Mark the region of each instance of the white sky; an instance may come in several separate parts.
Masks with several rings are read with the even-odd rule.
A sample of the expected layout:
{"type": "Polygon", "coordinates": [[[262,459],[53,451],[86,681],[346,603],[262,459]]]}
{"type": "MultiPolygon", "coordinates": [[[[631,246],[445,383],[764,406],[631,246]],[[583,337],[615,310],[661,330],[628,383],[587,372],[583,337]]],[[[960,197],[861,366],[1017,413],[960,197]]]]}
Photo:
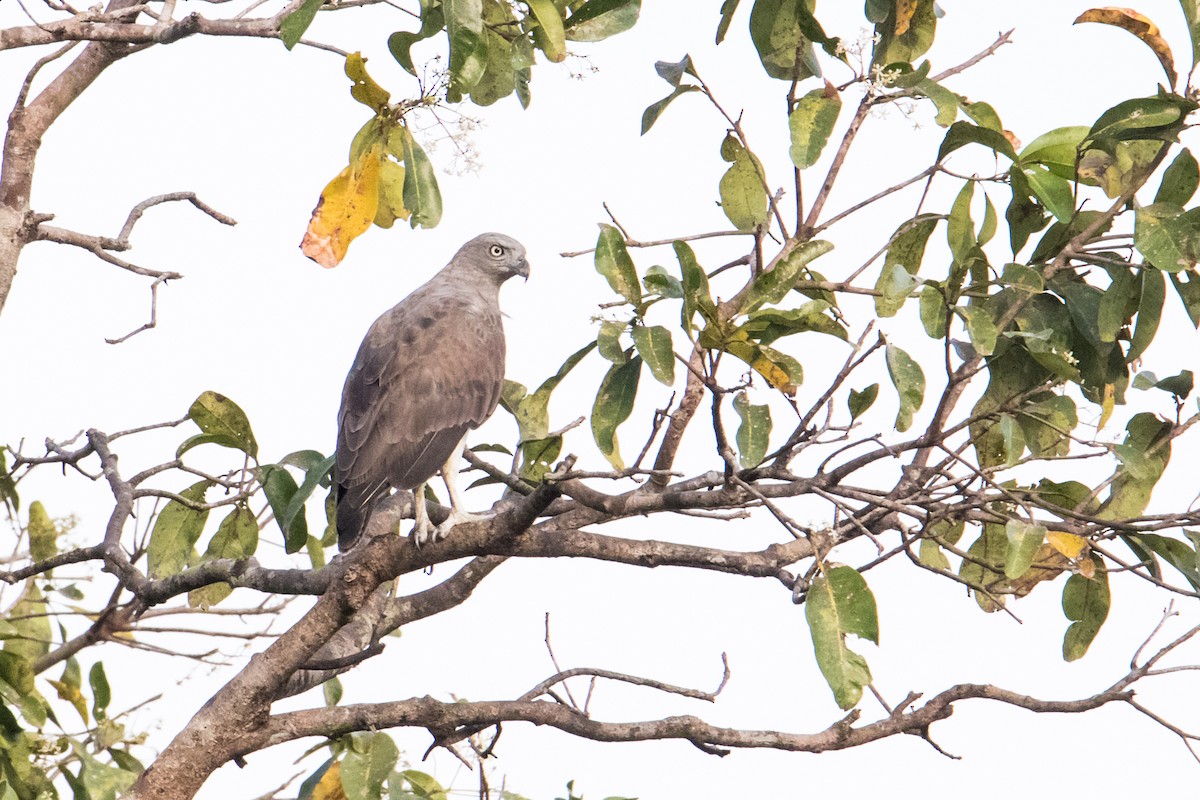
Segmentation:
{"type": "MultiPolygon", "coordinates": [[[[107,72],[47,135],[39,160],[33,207],[58,215],[54,224],[114,236],[131,205],[152,194],[188,189],[241,223],[226,229],[184,205],[156,207],[138,225],[130,260],[188,276],[159,292],[159,327],[115,348],[103,342],[144,322],[147,285],[83,253],[42,244],[28,248],[0,325],[6,391],[0,397],[0,440],[35,443],[92,426],[109,431],[179,416],[205,388],[224,392],[248,411],[266,461],[305,447],[330,452],[342,377],[369,322],[440,267],[464,239],[486,229],[513,234],[529,248],[533,277],[505,288],[510,377],[534,386],[595,333],[591,320],[609,292],[588,258],[560,259],[558,252],[592,247],[604,200],[635,237],[651,239],[728,227],[715,203],[724,123],[697,95],[679,99],[645,138],[637,135],[642,108],[669,92],[651,65],[689,53],[728,109],[744,108],[749,140],[780,183],[789,177],[782,83],[765,78],[745,32],[751,1],[745,0],[724,46],[711,46],[719,3],[649,2],[635,31],[586,49],[597,72],[575,81],[564,66],[538,65],[529,111],[510,98],[488,109],[465,109],[485,123],[471,138],[484,167],[478,175],[440,176],[446,214],[435,231],[372,230],[355,242],[341,268],[325,272],[301,256],[297,246],[320,189],[344,164],[350,139],[369,112],[352,101],[336,55],[260,41],[186,41],[130,58],[107,72]]],[[[486,699],[514,697],[553,671],[542,647],[542,614],[550,610],[559,662],[641,673],[669,682],[711,689],[720,678],[720,652],[729,652],[733,679],[715,707],[605,686],[593,705],[599,718],[617,720],[690,712],[729,726],[818,731],[841,716],[813,662],[803,613],[773,581],[562,562],[506,564],[461,608],[406,629],[382,655],[346,678],[347,702],[425,695],[486,699]]],[[[605,746],[530,727],[508,725],[498,750],[511,790],[548,799],[571,777],[589,797],[796,797],[824,791],[940,798],[1077,791],[1163,795],[1194,783],[1198,768],[1175,737],[1123,707],[1076,717],[1041,716],[975,701],[933,729],[937,742],[964,760],[950,762],[913,736],[823,756],[742,751],[718,760],[680,742],[605,746]]],[[[1119,677],[1165,601],[1132,581],[1118,581],[1112,616],[1085,660],[1062,663],[1061,581],[1011,605],[1024,624],[1003,615],[983,616],[957,587],[897,562],[867,575],[881,607],[882,647],[860,643],[881,691],[894,702],[911,690],[932,694],[956,682],[989,682],[1055,700],[1092,694],[1119,677]]],[[[946,11],[932,57],[935,72],[962,61],[1014,26],[1014,43],[948,86],[993,106],[1022,141],[1059,125],[1087,124],[1118,99],[1152,94],[1162,74],[1148,50],[1115,28],[1069,25],[1087,3],[941,1],[946,11]]],[[[869,121],[828,211],[836,211],[927,166],[942,135],[925,105],[908,118],[894,112],[869,121]]],[[[154,740],[161,744],[210,693],[220,679],[182,661],[104,650],[119,707],[159,690],[171,692],[171,712],[154,740]]],[[[309,35],[367,55],[372,74],[398,97],[414,84],[386,53],[386,32],[410,24],[399,14],[366,8],[321,16],[309,35]]],[[[850,271],[879,246],[916,200],[908,195],[881,216],[866,212],[830,231],[838,249],[816,266],[832,278],[850,271]]],[[[627,534],[755,549],[778,536],[768,519],[710,527],[664,516],[625,525],[627,534]]],[[[104,487],[46,472],[23,486],[23,500],[43,499],[52,514],[80,513],[82,534],[96,536],[110,502],[104,487]]],[[[279,784],[302,747],[251,756],[249,769],[225,768],[206,785],[202,797],[252,797],[279,784]]],[[[1196,340],[1172,293],[1166,304],[1175,321],[1147,355],[1146,367],[1163,376],[1193,365],[1196,340]]],[[[1195,687],[1184,677],[1141,686],[1140,697],[1175,720],[1200,729],[1195,687]]],[[[604,366],[594,356],[559,390],[552,425],[586,413],[604,366]]],[[[1176,2],[1142,0],[1138,9],[1160,23],[1184,72],[1190,52],[1176,2]]],[[[627,451],[641,445],[652,407],[664,405],[669,392],[645,378],[639,412],[621,432],[627,451]]],[[[820,14],[828,32],[854,38],[862,4],[825,2],[820,14]]],[[[0,53],[0,95],[7,106],[34,53],[0,53]]],[[[823,353],[840,360],[844,352],[821,341],[801,355],[810,374],[801,398],[820,392],[823,353]]],[[[124,470],[169,457],[179,434],[123,456],[124,470]]],[[[896,402],[881,371],[882,393],[867,423],[887,427],[896,402]]],[[[510,441],[516,432],[502,411],[475,441],[510,441]]],[[[698,252],[709,269],[739,254],[728,239],[698,252]]],[[[920,342],[914,313],[907,311],[884,328],[920,342]]],[[[1158,494],[1189,502],[1194,491],[1183,474],[1158,494]]],[[[418,731],[396,737],[415,761],[429,740],[418,731]]],[[[598,458],[584,427],[567,445],[589,461],[598,458]]],[[[634,254],[639,266],[675,263],[668,249],[634,254]]],[[[457,763],[441,754],[430,771],[447,781],[457,763]]],[[[0,3],[0,24],[21,24],[20,9],[0,3]]],[[[268,528],[259,556],[272,558],[278,549],[268,528]]],[[[856,544],[839,557],[852,563],[871,551],[856,544]]],[[[429,154],[442,167],[452,151],[445,143],[429,154]]],[[[1196,622],[1195,602],[1187,602],[1183,622],[1196,622]]],[[[314,693],[288,705],[321,702],[314,693]]]]}

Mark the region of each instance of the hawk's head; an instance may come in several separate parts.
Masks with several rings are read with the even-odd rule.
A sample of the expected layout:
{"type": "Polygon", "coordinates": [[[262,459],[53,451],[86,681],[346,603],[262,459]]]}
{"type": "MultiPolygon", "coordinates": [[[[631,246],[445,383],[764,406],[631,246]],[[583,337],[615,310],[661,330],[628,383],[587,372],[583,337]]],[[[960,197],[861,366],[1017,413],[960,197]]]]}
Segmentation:
{"type": "Polygon", "coordinates": [[[497,286],[516,274],[528,279],[529,267],[524,246],[512,237],[498,233],[484,233],[467,242],[456,255],[454,261],[468,264],[474,269],[492,278],[497,286]]]}

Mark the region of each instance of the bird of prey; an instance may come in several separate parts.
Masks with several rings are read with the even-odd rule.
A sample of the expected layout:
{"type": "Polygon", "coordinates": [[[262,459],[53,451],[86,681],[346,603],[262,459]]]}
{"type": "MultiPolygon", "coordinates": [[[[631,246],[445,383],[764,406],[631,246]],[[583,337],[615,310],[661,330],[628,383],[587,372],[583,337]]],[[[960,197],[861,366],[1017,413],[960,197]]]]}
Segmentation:
{"type": "Polygon", "coordinates": [[[388,494],[390,488],[413,490],[416,521],[413,534],[418,544],[441,538],[454,524],[468,519],[454,481],[467,432],[479,426],[495,411],[504,382],[505,342],[499,303],[500,285],[515,275],[529,278],[525,248],[513,238],[499,233],[485,233],[465,243],[444,269],[371,324],[346,378],[339,413],[335,473],[338,486],[336,518],[340,550],[346,551],[358,539],[376,502],[388,494]],[[441,469],[450,496],[451,517],[435,529],[425,510],[424,485],[441,469]]]}

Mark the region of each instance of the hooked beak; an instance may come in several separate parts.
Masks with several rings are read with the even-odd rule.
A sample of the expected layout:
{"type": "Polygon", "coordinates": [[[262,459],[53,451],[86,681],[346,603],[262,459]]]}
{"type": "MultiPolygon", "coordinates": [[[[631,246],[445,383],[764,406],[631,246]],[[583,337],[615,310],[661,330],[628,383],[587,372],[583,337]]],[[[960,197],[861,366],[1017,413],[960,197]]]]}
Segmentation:
{"type": "Polygon", "coordinates": [[[528,281],[530,270],[528,262],[525,258],[521,258],[512,268],[514,275],[519,275],[528,281]]]}

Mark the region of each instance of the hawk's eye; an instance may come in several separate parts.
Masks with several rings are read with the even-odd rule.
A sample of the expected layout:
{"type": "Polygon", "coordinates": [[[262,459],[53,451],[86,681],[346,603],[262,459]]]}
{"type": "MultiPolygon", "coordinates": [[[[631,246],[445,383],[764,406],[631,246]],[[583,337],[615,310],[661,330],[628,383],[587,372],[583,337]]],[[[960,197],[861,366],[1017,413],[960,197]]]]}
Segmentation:
{"type": "Polygon", "coordinates": [[[489,249],[490,256],[497,258],[503,255],[505,251],[503,247],[497,244],[492,244],[489,249]]]}

